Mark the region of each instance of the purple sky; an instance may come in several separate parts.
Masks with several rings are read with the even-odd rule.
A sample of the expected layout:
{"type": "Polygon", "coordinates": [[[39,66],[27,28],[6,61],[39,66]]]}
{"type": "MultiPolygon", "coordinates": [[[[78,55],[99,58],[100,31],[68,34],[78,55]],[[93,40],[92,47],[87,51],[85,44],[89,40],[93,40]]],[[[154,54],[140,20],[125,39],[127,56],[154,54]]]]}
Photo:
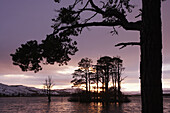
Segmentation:
{"type": "MultiPolygon", "coordinates": [[[[113,36],[110,34],[111,28],[95,27],[91,28],[89,32],[86,28],[80,36],[73,38],[78,41],[78,46],[79,50],[75,56],[73,56],[68,66],[59,67],[58,65],[47,66],[43,66],[43,70],[37,73],[29,72],[22,72],[17,66],[13,66],[10,54],[15,52],[15,51],[21,44],[25,43],[30,40],[36,40],[40,41],[46,38],[46,35],[52,33],[52,29],[50,26],[54,23],[50,20],[56,16],[54,9],[57,9],[65,4],[70,1],[65,0],[60,4],[55,4],[53,0],[1,0],[0,3],[0,79],[0,83],[9,84],[20,84],[24,85],[31,86],[41,87],[44,81],[47,76],[52,76],[57,88],[70,88],[71,85],[70,82],[72,78],[71,73],[76,69],[77,65],[81,58],[86,57],[93,59],[95,64],[96,60],[102,56],[108,55],[111,56],[119,56],[123,59],[125,70],[121,76],[128,76],[124,81],[122,85],[122,90],[126,91],[130,91],[135,90],[135,91],[140,90],[139,71],[140,52],[139,47],[135,46],[129,47],[119,50],[120,49],[113,46],[119,42],[135,41],[139,41],[139,32],[130,31],[126,31],[122,29],[118,29],[119,35],[117,36],[115,35],[113,36]]],[[[162,3],[162,11],[163,45],[163,88],[170,88],[170,54],[169,50],[170,46],[170,38],[167,37],[170,35],[170,17],[169,13],[170,9],[170,1],[166,0],[168,1],[162,3]]],[[[136,0],[136,10],[140,8],[139,0],[136,0]]],[[[133,19],[136,15],[133,14],[129,16],[129,19],[133,19]]]]}

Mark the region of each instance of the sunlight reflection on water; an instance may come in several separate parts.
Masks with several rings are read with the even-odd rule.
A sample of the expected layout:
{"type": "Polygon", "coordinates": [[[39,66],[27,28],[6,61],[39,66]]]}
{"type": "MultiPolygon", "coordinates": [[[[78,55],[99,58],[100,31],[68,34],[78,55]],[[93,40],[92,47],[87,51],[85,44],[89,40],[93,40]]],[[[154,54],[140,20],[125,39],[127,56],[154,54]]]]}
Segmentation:
{"type": "MultiPolygon", "coordinates": [[[[1,97],[0,100],[0,113],[139,113],[141,112],[140,97],[130,97],[131,100],[133,100],[129,103],[124,103],[120,105],[119,104],[109,103],[110,104],[102,103],[85,103],[73,102],[69,102],[67,101],[68,97],[54,97],[52,98],[52,102],[49,104],[46,97],[1,97]]],[[[164,98],[164,111],[165,113],[170,112],[170,98],[164,98]]]]}

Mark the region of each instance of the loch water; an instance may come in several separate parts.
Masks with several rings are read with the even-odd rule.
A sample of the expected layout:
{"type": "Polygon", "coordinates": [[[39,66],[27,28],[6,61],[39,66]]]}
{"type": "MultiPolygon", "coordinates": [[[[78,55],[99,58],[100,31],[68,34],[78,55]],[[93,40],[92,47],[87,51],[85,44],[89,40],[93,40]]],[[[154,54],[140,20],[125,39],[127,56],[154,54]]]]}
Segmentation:
{"type": "MultiPolygon", "coordinates": [[[[122,105],[111,103],[107,103],[95,102],[87,103],[73,102],[69,102],[68,99],[70,97],[52,97],[52,102],[48,104],[47,97],[0,97],[0,113],[140,113],[141,111],[141,101],[140,97],[129,97],[131,101],[132,102],[120,104],[122,105]]],[[[164,113],[170,113],[170,97],[164,97],[164,113]]]]}

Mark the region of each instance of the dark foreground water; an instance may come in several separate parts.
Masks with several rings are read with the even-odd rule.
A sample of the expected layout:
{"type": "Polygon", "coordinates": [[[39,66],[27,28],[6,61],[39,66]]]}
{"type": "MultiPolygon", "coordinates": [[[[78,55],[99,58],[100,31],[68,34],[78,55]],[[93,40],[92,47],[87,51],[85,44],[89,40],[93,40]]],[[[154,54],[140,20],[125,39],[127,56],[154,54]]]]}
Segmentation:
{"type": "MultiPolygon", "coordinates": [[[[131,101],[130,103],[124,103],[121,105],[116,105],[113,103],[108,104],[108,105],[100,103],[85,103],[73,102],[69,102],[67,101],[68,97],[54,97],[53,96],[52,101],[49,105],[46,97],[1,97],[0,100],[0,113],[140,113],[141,111],[140,97],[130,97],[131,101]]],[[[170,113],[170,97],[164,97],[164,112],[166,113],[170,113]]]]}

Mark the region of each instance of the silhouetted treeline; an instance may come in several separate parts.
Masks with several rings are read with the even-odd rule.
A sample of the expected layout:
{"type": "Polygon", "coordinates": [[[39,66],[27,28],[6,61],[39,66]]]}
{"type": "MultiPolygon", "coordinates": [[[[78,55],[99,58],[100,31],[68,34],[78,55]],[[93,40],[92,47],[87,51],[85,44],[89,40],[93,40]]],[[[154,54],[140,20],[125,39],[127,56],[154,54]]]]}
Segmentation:
{"type": "Polygon", "coordinates": [[[80,93],[81,98],[86,98],[82,100],[89,100],[88,98],[92,99],[94,102],[94,100],[96,97],[101,99],[102,97],[102,101],[110,101],[110,100],[115,101],[117,102],[122,101],[123,95],[121,91],[121,81],[125,79],[121,77],[121,75],[122,71],[126,68],[123,67],[123,60],[120,59],[120,57],[114,57],[104,56],[97,60],[97,64],[93,65],[92,62],[92,60],[88,58],[82,58],[80,62],[78,64],[79,68],[72,74],[73,76],[73,80],[70,82],[73,83],[73,87],[84,88],[86,89],[86,93],[80,93]],[[109,83],[113,85],[111,85],[109,87],[109,83]],[[99,87],[99,84],[103,84],[101,85],[99,87]]]}

